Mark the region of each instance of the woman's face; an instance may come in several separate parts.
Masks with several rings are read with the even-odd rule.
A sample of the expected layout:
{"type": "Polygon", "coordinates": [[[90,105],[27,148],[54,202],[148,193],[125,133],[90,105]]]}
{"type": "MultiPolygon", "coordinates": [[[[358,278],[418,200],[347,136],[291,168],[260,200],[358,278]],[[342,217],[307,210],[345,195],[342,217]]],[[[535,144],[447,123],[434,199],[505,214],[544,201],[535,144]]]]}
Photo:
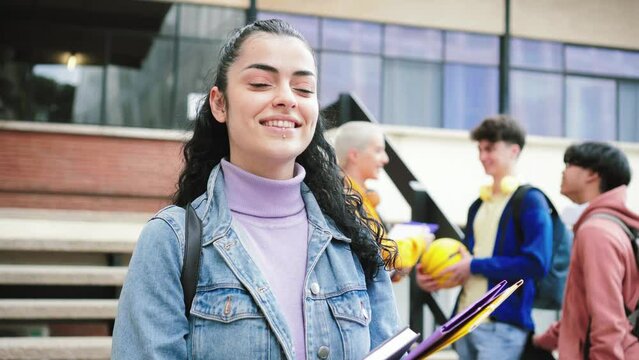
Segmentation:
{"type": "Polygon", "coordinates": [[[237,59],[229,68],[227,76],[228,80],[225,103],[223,93],[215,86],[211,91],[210,96],[211,108],[217,121],[227,123],[230,147],[230,161],[245,170],[264,177],[276,179],[287,179],[293,176],[295,158],[302,153],[310,143],[316,127],[319,110],[317,95],[317,78],[315,62],[311,52],[301,40],[293,37],[261,33],[257,33],[246,39],[240,49],[237,59]]]}

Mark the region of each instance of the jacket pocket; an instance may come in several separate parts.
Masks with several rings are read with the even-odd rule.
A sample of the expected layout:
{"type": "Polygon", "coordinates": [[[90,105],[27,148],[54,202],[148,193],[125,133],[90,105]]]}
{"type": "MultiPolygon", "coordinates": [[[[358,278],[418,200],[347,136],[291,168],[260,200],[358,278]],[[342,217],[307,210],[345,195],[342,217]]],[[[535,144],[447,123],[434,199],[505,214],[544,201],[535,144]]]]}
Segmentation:
{"type": "Polygon", "coordinates": [[[367,292],[363,290],[353,290],[327,299],[330,310],[338,325],[342,339],[343,352],[345,359],[361,359],[367,354],[370,349],[370,335],[369,326],[371,319],[371,308],[367,292]]]}
{"type": "Polygon", "coordinates": [[[192,315],[205,319],[228,323],[243,319],[259,318],[263,318],[263,315],[253,300],[249,293],[242,289],[236,288],[216,288],[212,290],[197,292],[195,297],[191,311],[192,315]]]}
{"type": "Polygon", "coordinates": [[[191,312],[192,350],[194,359],[207,359],[214,353],[216,358],[276,359],[280,358],[280,347],[271,332],[264,316],[251,296],[245,289],[234,287],[216,287],[204,291],[198,290],[195,296],[191,312]]]}

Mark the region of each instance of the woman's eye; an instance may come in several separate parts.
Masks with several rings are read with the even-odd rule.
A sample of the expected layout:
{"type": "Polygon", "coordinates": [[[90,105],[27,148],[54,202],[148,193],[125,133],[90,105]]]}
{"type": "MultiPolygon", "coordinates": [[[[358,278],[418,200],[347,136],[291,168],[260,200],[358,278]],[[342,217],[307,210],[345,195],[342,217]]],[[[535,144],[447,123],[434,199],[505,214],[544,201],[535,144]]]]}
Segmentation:
{"type": "Polygon", "coordinates": [[[299,88],[294,89],[304,94],[314,94],[314,91],[310,90],[311,89],[299,88]]]}
{"type": "Polygon", "coordinates": [[[256,88],[265,88],[271,85],[268,84],[266,83],[250,83],[250,86],[256,88]]]}

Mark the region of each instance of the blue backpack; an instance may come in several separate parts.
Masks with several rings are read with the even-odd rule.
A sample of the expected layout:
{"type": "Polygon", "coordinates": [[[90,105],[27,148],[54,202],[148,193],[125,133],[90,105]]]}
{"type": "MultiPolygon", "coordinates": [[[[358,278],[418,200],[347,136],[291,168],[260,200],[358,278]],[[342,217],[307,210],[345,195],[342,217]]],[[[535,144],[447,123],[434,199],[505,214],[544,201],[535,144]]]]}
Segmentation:
{"type": "MultiPolygon", "coordinates": [[[[556,209],[548,197],[542,192],[551,210],[551,218],[553,230],[551,265],[549,271],[543,278],[536,281],[536,293],[534,298],[533,307],[541,309],[557,310],[561,310],[564,294],[565,284],[568,272],[573,234],[563,222],[560,217],[556,209]]],[[[511,199],[515,226],[516,226],[517,238],[522,242],[524,237],[521,225],[521,207],[523,199],[529,189],[537,189],[529,185],[522,185],[516,190],[511,199]]]]}

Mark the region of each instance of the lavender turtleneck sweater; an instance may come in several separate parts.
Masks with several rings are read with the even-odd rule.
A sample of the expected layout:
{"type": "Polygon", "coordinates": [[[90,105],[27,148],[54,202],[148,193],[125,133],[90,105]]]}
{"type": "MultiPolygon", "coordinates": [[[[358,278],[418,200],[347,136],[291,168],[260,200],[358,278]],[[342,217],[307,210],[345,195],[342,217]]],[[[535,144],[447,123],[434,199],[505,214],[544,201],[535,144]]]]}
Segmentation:
{"type": "Polygon", "coordinates": [[[225,181],[225,191],[234,226],[241,234],[242,242],[270,285],[281,310],[285,317],[292,335],[295,352],[297,359],[305,359],[306,355],[303,310],[304,279],[306,272],[307,252],[309,232],[306,210],[301,194],[301,184],[305,176],[304,168],[296,163],[293,178],[286,180],[275,180],[263,178],[243,170],[227,161],[222,159],[221,166],[225,181]]]}

